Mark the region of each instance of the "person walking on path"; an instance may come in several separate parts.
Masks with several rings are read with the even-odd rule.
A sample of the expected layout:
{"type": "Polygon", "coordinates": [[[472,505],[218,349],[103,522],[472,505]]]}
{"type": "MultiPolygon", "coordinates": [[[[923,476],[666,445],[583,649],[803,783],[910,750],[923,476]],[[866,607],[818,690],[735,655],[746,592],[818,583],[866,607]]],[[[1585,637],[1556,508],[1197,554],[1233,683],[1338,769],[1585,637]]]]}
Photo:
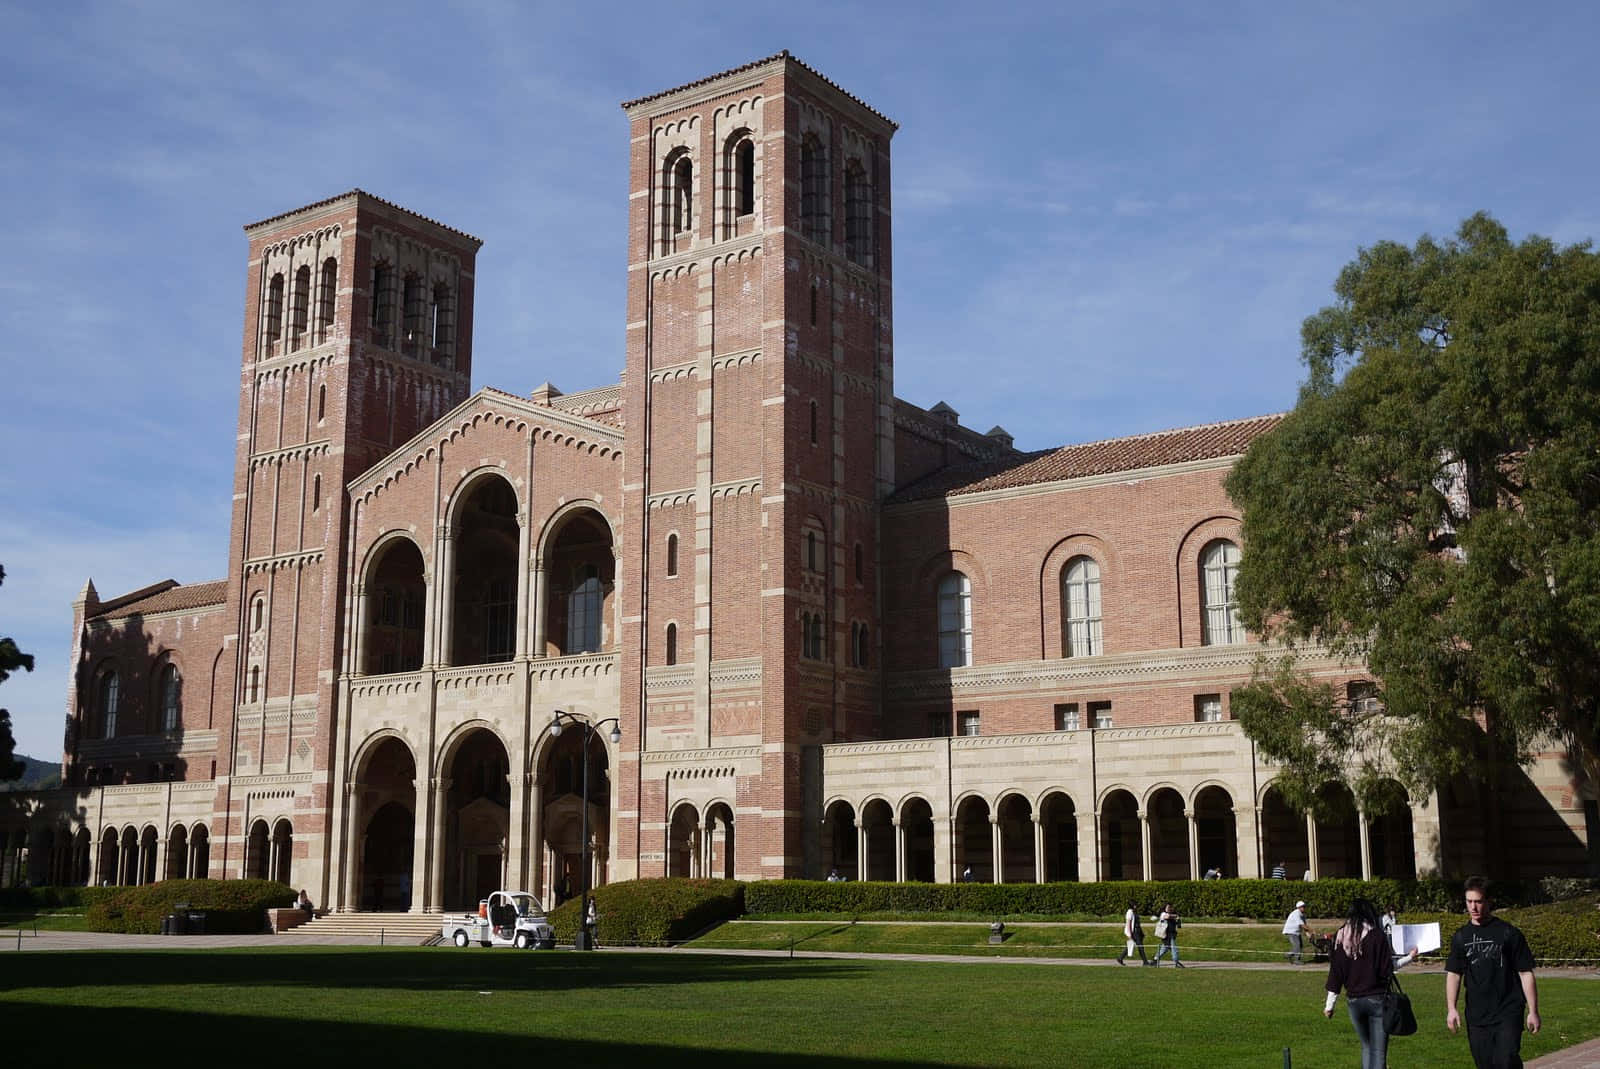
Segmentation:
{"type": "Polygon", "coordinates": [[[1466,907],[1469,921],[1452,936],[1446,964],[1446,1024],[1451,1033],[1457,1033],[1461,1022],[1456,1005],[1464,979],[1467,993],[1466,1020],[1469,1047],[1477,1069],[1521,1069],[1520,1046],[1525,1011],[1526,1031],[1535,1034],[1541,1030],[1533,957],[1522,931],[1493,915],[1487,880],[1475,876],[1464,883],[1466,907]]]}
{"type": "Polygon", "coordinates": [[[1291,964],[1301,964],[1303,956],[1303,938],[1309,932],[1304,912],[1306,903],[1302,900],[1296,902],[1295,906],[1286,919],[1281,932],[1287,937],[1289,948],[1285,956],[1291,964]]]}
{"type": "Polygon", "coordinates": [[[1137,951],[1142,963],[1147,966],[1153,964],[1147,957],[1143,945],[1144,935],[1138,912],[1131,902],[1124,916],[1123,936],[1126,944],[1123,953],[1118,956],[1116,960],[1119,965],[1126,965],[1126,959],[1137,951]]]}
{"type": "Polygon", "coordinates": [[[1171,902],[1167,902],[1158,916],[1155,931],[1160,943],[1152,964],[1158,966],[1163,954],[1170,954],[1174,967],[1184,968],[1179,955],[1177,934],[1181,924],[1181,918],[1171,902]]]}
{"type": "Polygon", "coordinates": [[[1331,1019],[1337,997],[1341,989],[1346,992],[1349,1017],[1360,1042],[1361,1069],[1385,1069],[1388,1037],[1383,1020],[1383,996],[1394,973],[1393,955],[1375,907],[1368,899],[1353,899],[1347,920],[1334,937],[1325,989],[1324,1016],[1331,1019]]]}

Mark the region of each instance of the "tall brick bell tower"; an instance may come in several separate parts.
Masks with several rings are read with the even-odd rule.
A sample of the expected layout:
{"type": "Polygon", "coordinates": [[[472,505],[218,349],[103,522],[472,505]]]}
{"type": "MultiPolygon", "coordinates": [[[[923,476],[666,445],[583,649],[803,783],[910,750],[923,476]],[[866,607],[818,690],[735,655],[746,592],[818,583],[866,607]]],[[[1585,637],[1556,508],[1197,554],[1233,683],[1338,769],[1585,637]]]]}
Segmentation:
{"type": "Polygon", "coordinates": [[[806,831],[821,814],[815,790],[818,744],[879,736],[877,503],[888,491],[893,458],[889,144],[895,124],[786,52],[701,81],[623,105],[631,126],[625,449],[621,712],[625,743],[619,767],[618,855],[636,853],[640,876],[687,873],[768,877],[818,875],[806,831]],[[676,855],[691,832],[673,827],[680,796],[704,813],[728,813],[730,826],[718,832],[713,818],[691,835],[702,851],[693,865],[676,855]]]}
{"type": "Polygon", "coordinates": [[[350,627],[340,619],[349,573],[346,483],[467,397],[469,393],[476,239],[358,190],[247,226],[249,256],[228,582],[228,609],[239,630],[223,656],[234,663],[232,722],[219,724],[216,823],[226,842],[223,873],[230,878],[261,871],[274,845],[249,842],[255,799],[293,793],[295,872],[321,873],[309,881],[315,901],[329,901],[329,820],[338,802],[330,796],[337,680],[350,627]]]}

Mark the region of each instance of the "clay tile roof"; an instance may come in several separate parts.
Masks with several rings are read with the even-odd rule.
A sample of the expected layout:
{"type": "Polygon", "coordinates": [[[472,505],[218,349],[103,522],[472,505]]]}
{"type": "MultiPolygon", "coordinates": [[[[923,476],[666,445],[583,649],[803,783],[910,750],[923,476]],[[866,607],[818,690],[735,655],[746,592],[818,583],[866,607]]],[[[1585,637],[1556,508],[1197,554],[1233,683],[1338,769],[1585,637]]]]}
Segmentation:
{"type": "Polygon", "coordinates": [[[147,615],[163,612],[205,608],[222,605],[226,599],[227,580],[219,580],[203,583],[181,585],[168,579],[103,603],[93,615],[97,617],[147,615]]]}
{"type": "Polygon", "coordinates": [[[466,232],[410,210],[398,204],[358,188],[354,188],[349,191],[248,224],[243,228],[246,232],[300,213],[320,208],[350,197],[365,197],[375,202],[402,212],[470,240],[481,247],[482,240],[466,232]]]}
{"type": "Polygon", "coordinates": [[[873,115],[887,123],[894,130],[898,130],[898,124],[814,68],[800,60],[786,49],[775,54],[678,86],[624,102],[620,106],[625,110],[688,89],[703,85],[756,68],[780,59],[786,59],[839,92],[873,115]]]}
{"type": "Polygon", "coordinates": [[[1268,432],[1282,420],[1282,414],[1263,416],[1067,446],[1009,457],[1003,460],[957,465],[937,472],[900,490],[889,501],[895,503],[970,494],[1144,469],[1242,454],[1254,440],[1268,432]]]}

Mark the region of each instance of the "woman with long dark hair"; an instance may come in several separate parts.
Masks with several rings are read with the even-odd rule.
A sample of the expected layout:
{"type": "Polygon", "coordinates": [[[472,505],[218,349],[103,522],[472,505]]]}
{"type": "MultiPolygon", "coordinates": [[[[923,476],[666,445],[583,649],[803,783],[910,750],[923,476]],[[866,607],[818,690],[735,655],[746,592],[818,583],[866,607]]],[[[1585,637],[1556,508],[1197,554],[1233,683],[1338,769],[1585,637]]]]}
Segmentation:
{"type": "Polygon", "coordinates": [[[1359,898],[1352,901],[1346,922],[1335,935],[1326,985],[1325,1016],[1331,1019],[1337,996],[1342,988],[1346,993],[1349,1017],[1360,1041],[1362,1069],[1385,1069],[1388,1037],[1383,1024],[1383,996],[1393,975],[1393,956],[1376,908],[1370,900],[1359,898]]]}

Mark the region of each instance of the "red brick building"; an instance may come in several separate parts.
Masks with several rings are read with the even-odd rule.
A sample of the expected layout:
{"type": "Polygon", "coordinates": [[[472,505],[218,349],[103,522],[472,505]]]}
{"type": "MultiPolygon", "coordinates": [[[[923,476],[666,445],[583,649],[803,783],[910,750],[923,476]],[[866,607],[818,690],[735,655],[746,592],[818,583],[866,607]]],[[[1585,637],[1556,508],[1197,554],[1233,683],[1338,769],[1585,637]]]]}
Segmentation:
{"type": "MultiPolygon", "coordinates": [[[[820,876],[834,867],[849,878],[1034,880],[1259,875],[1277,859],[1319,875],[1400,874],[1481,866],[1495,819],[1519,830],[1501,871],[1581,870],[1596,816],[1553,760],[1485,789],[1454,783],[1385,815],[1361,813],[1342,784],[1327,788],[1344,817],[1321,824],[1287,810],[1227,706],[1262,647],[1240,628],[1231,598],[1240,527],[1222,478],[1273,416],[1020,454],[1002,428],[976,433],[946,404],[924,410],[894,397],[890,119],[783,53],[625,106],[631,144],[626,365],[621,383],[569,396],[549,385],[525,397],[471,385],[476,238],[358,190],[246,226],[249,245],[229,575],[218,582],[157,585],[106,601],[88,584],[75,607],[75,671],[62,791],[34,796],[9,833],[12,856],[39,881],[133,883],[186,874],[280,877],[337,909],[433,911],[472,903],[493,886],[525,885],[547,895],[578,886],[587,829],[595,882],[642,875],[820,876]]],[[[1360,667],[1323,661],[1317,670],[1365,701],[1360,667]]]]}

